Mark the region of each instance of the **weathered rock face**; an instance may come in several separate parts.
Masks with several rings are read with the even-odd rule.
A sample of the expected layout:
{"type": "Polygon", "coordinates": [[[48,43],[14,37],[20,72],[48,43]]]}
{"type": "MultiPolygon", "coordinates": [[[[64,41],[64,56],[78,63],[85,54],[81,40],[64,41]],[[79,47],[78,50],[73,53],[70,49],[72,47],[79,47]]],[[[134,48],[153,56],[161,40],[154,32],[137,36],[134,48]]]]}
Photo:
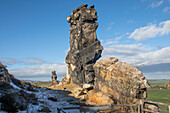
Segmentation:
{"type": "Polygon", "coordinates": [[[147,81],[142,73],[136,68],[126,63],[119,62],[118,59],[111,57],[113,58],[104,58],[103,60],[96,62],[94,66],[95,74],[95,90],[101,92],[109,94],[110,96],[113,100],[115,104],[127,104],[134,103],[135,99],[145,99],[147,95],[146,88],[150,87],[147,81]]]}
{"type": "Polygon", "coordinates": [[[30,94],[24,91],[24,90],[35,91],[31,85],[32,84],[28,84],[24,83],[22,84],[20,80],[16,79],[12,74],[10,74],[4,65],[0,63],[0,111],[15,112],[17,112],[19,110],[23,110],[27,109],[28,103],[33,103],[33,98],[34,100],[35,96],[34,94],[30,94]],[[18,90],[18,88],[22,88],[22,90],[18,90]]]}
{"type": "Polygon", "coordinates": [[[76,9],[72,11],[72,15],[68,17],[67,18],[68,24],[69,22],[71,27],[70,30],[70,50],[67,55],[66,59],[67,67],[67,77],[72,79],[73,83],[79,84],[84,83],[93,83],[94,81],[94,76],[95,78],[93,67],[94,63],[101,57],[101,55],[103,48],[100,43],[100,42],[97,38],[96,34],[96,30],[98,26],[98,23],[94,22],[97,20],[97,13],[93,6],[92,6],[89,8],[87,8],[87,4],[83,4],[85,5],[82,5],[76,9]]]}
{"type": "Polygon", "coordinates": [[[58,84],[57,78],[56,71],[52,71],[52,85],[58,84]]]}
{"type": "Polygon", "coordinates": [[[4,82],[9,84],[10,83],[8,75],[8,71],[5,67],[5,66],[0,63],[0,82],[4,82]]]}

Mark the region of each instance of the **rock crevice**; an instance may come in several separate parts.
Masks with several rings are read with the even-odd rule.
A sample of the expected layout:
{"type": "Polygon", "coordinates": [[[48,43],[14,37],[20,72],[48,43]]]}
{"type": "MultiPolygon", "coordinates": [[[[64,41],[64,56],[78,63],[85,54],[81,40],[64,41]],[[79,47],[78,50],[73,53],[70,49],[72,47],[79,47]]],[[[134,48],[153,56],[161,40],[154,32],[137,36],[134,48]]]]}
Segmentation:
{"type": "Polygon", "coordinates": [[[97,38],[96,34],[96,30],[98,26],[98,24],[96,21],[98,17],[97,14],[96,9],[95,11],[94,6],[92,6],[89,8],[87,8],[87,4],[83,4],[85,5],[82,5],[76,9],[72,11],[72,15],[68,17],[67,18],[68,23],[70,23],[70,43],[70,50],[67,55],[66,57],[67,69],[67,77],[72,79],[73,83],[79,84],[86,83],[94,83],[94,77],[95,77],[94,73],[93,66],[97,60],[101,57],[101,55],[103,48],[100,43],[100,42],[97,38]]]}
{"type": "Polygon", "coordinates": [[[111,58],[105,58],[100,61],[96,62],[94,66],[95,74],[95,90],[100,91],[104,93],[110,94],[113,98],[114,96],[114,103],[125,104],[130,104],[134,103],[135,99],[146,99],[147,95],[147,93],[146,89],[150,87],[150,86],[144,75],[137,68],[130,65],[126,63],[118,61],[119,60],[113,57],[109,57],[111,58]]]}

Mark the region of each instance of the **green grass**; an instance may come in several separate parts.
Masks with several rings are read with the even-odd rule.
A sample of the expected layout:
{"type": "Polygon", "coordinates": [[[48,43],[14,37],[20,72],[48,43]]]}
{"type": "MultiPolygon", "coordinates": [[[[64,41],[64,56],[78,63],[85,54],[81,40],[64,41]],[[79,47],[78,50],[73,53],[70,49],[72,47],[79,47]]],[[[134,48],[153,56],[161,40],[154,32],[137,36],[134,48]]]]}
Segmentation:
{"type": "Polygon", "coordinates": [[[159,81],[155,80],[149,80],[149,85],[150,83],[151,87],[165,87],[165,83],[170,83],[170,80],[163,80],[159,81]]]}
{"type": "Polygon", "coordinates": [[[147,100],[158,101],[159,102],[170,103],[170,99],[168,99],[168,95],[170,95],[170,89],[161,89],[163,90],[159,89],[148,89],[147,93],[148,91],[148,95],[147,100]]]}
{"type": "Polygon", "coordinates": [[[52,85],[51,81],[47,82],[43,82],[39,81],[40,82],[30,82],[33,86],[40,87],[42,87],[47,88],[52,85]]]}
{"type": "MultiPolygon", "coordinates": [[[[147,94],[148,94],[147,96],[147,100],[155,101],[157,102],[170,103],[170,89],[161,89],[158,87],[164,87],[166,82],[167,83],[170,81],[149,81],[150,85],[154,88],[148,89],[147,94]]],[[[168,106],[158,105],[161,109],[162,110],[161,113],[168,113],[168,106]]]]}

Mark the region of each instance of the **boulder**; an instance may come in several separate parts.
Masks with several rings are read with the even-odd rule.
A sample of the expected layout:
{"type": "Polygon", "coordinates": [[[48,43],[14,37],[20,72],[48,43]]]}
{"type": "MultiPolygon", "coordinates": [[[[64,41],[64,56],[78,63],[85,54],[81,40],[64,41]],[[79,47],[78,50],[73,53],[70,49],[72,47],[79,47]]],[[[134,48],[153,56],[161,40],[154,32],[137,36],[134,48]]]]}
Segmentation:
{"type": "Polygon", "coordinates": [[[100,42],[97,38],[96,34],[96,30],[98,26],[98,24],[96,21],[98,17],[97,14],[96,9],[95,11],[94,6],[92,6],[89,8],[86,7],[89,5],[85,4],[72,11],[72,15],[68,17],[67,18],[68,23],[70,23],[70,41],[70,49],[66,57],[67,69],[67,78],[71,78],[73,83],[78,84],[89,83],[93,84],[94,82],[94,76],[95,78],[93,66],[97,60],[101,57],[101,55],[103,48],[100,43],[100,42]]]}
{"type": "Polygon", "coordinates": [[[95,85],[87,84],[83,84],[83,88],[86,89],[92,89],[94,86],[95,85]]]}
{"type": "Polygon", "coordinates": [[[94,66],[95,74],[95,86],[94,86],[96,91],[100,91],[107,94],[111,95],[115,103],[120,104],[130,104],[134,103],[134,100],[137,99],[145,99],[147,95],[147,93],[146,89],[150,87],[150,86],[148,83],[148,82],[142,73],[142,72],[137,69],[137,68],[130,65],[129,64],[118,61],[118,59],[112,57],[110,58],[104,58],[103,60],[96,62],[94,66]]]}
{"type": "Polygon", "coordinates": [[[87,103],[88,104],[92,104],[93,102],[94,105],[98,104],[96,105],[103,105],[114,104],[115,103],[113,99],[111,98],[109,94],[99,91],[99,92],[92,93],[88,94],[87,99],[88,97],[88,99],[87,103]],[[92,101],[90,102],[88,102],[88,101],[92,101]]]}
{"type": "Polygon", "coordinates": [[[157,104],[149,103],[145,103],[144,106],[144,108],[155,112],[160,112],[161,110],[157,104]]]}

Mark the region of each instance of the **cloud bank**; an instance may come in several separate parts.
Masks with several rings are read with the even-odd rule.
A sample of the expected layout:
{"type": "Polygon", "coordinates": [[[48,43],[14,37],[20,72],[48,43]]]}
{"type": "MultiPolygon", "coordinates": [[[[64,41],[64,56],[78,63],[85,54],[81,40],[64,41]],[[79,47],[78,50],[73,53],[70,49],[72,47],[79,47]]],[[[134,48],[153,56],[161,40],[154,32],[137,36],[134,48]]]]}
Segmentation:
{"type": "Polygon", "coordinates": [[[121,60],[130,64],[138,66],[141,65],[149,65],[154,64],[165,63],[169,62],[170,64],[170,47],[163,48],[159,50],[153,51],[152,52],[150,51],[151,49],[146,47],[145,45],[141,44],[135,44],[133,45],[113,45],[109,47],[106,47],[103,52],[102,56],[105,57],[109,57],[113,56],[120,59],[121,60]]]}
{"type": "Polygon", "coordinates": [[[30,66],[26,68],[20,69],[16,69],[10,70],[10,73],[12,73],[17,76],[24,76],[22,75],[28,76],[29,74],[29,76],[44,75],[51,75],[51,72],[54,70],[56,70],[57,74],[65,74],[66,72],[66,64],[64,63],[56,63],[52,64],[44,64],[37,66],[30,66]]]}
{"type": "Polygon", "coordinates": [[[51,73],[54,69],[56,71],[57,75],[60,75],[58,79],[61,80],[63,74],[64,76],[66,73],[66,68],[67,68],[65,63],[54,63],[52,64],[44,64],[37,66],[30,66],[25,68],[19,69],[13,69],[8,71],[13,74],[18,78],[21,78],[31,80],[29,79],[34,80],[38,80],[39,78],[39,81],[44,80],[46,81],[51,80],[51,73]]]}
{"type": "Polygon", "coordinates": [[[166,35],[170,33],[170,20],[169,20],[162,22],[157,25],[158,24],[151,24],[147,26],[141,27],[136,29],[130,34],[129,38],[134,39],[137,41],[146,41],[148,39],[158,37],[156,36],[161,36],[166,35]]]}

